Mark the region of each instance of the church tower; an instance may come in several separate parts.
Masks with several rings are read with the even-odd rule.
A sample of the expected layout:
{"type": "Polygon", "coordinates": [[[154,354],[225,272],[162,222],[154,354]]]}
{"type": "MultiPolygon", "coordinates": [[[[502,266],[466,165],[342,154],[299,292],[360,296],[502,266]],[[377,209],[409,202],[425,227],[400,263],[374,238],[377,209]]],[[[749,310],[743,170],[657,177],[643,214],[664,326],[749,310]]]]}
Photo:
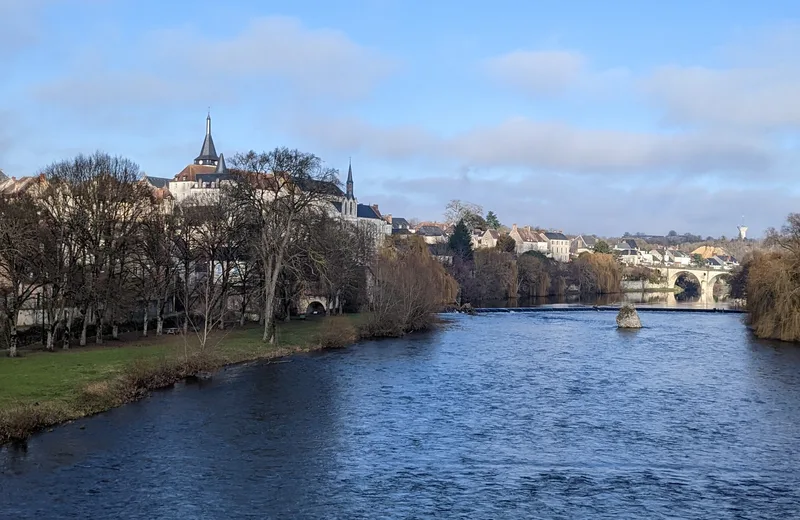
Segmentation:
{"type": "Polygon", "coordinates": [[[200,154],[194,161],[194,165],[206,165],[217,166],[219,161],[219,156],[217,155],[211,132],[211,124],[210,111],[206,120],[206,132],[202,148],[200,154]]]}
{"type": "Polygon", "coordinates": [[[346,183],[346,194],[345,199],[342,205],[342,211],[344,216],[355,217],[357,216],[357,201],[354,195],[354,186],[352,170],[352,163],[350,160],[348,170],[348,175],[346,183]]]}

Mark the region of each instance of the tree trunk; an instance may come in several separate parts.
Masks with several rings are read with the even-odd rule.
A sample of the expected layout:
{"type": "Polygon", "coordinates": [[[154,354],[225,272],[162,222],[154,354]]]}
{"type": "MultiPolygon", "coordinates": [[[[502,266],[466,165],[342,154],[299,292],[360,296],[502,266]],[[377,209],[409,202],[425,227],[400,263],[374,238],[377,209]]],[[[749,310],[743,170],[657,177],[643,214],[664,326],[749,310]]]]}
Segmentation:
{"type": "Polygon", "coordinates": [[[96,344],[102,344],[103,338],[104,315],[99,315],[96,320],[96,344]]]}
{"type": "Polygon", "coordinates": [[[163,334],[163,313],[160,312],[158,316],[157,315],[156,331],[156,335],[159,336],[163,334]]]}
{"type": "Polygon", "coordinates": [[[116,340],[119,339],[119,327],[117,323],[115,321],[112,326],[112,339],[116,340]]]}
{"type": "Polygon", "coordinates": [[[156,335],[158,336],[162,335],[163,331],[163,322],[164,308],[166,305],[166,297],[164,298],[159,298],[157,301],[157,314],[156,331],[156,335]]]}
{"type": "Polygon", "coordinates": [[[79,344],[81,346],[86,346],[87,342],[87,338],[89,319],[89,312],[88,308],[84,310],[83,314],[82,329],[79,344]]]}
{"type": "Polygon", "coordinates": [[[50,327],[47,331],[46,336],[46,350],[50,351],[51,353],[54,349],[54,327],[50,327]]]}
{"type": "Polygon", "coordinates": [[[18,344],[17,329],[15,320],[10,324],[9,337],[9,357],[17,357],[18,354],[17,349],[18,344]]]}
{"type": "Polygon", "coordinates": [[[147,304],[144,311],[143,323],[142,336],[147,338],[148,334],[148,325],[149,319],[148,308],[147,304]]]}
{"type": "Polygon", "coordinates": [[[70,338],[74,312],[69,311],[65,311],[66,316],[66,322],[64,334],[62,340],[62,349],[65,350],[69,349],[70,345],[70,338]]]}

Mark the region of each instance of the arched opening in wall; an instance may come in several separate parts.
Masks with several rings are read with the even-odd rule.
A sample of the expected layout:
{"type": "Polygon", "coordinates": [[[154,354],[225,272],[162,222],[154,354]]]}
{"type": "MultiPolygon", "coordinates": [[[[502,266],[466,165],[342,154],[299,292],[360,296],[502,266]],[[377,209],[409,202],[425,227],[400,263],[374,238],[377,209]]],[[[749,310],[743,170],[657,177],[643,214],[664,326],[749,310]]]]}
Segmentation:
{"type": "Polygon", "coordinates": [[[694,301],[699,300],[701,293],[701,285],[699,279],[694,274],[687,272],[683,272],[678,275],[674,286],[681,290],[674,295],[677,301],[694,301]]]}
{"type": "Polygon", "coordinates": [[[325,306],[321,303],[317,301],[312,301],[308,306],[305,314],[307,318],[312,317],[321,316],[325,316],[325,306]]]}
{"type": "Polygon", "coordinates": [[[730,280],[732,275],[728,274],[722,274],[715,278],[712,289],[713,291],[713,297],[715,301],[725,301],[730,298],[731,290],[730,280]]]}

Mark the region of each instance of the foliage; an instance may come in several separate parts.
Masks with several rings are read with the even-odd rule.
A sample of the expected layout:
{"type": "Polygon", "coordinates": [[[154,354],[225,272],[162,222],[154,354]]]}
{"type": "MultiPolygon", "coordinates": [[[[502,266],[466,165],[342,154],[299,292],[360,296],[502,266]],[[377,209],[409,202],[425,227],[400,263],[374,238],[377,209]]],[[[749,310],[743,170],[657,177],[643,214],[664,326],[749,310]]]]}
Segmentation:
{"type": "Polygon", "coordinates": [[[404,240],[388,240],[373,268],[373,285],[370,320],[365,327],[369,335],[380,337],[384,336],[395,337],[410,332],[427,329],[435,323],[435,314],[455,301],[458,289],[458,285],[439,262],[431,256],[427,246],[421,238],[412,236],[404,240]]]}
{"type": "Polygon", "coordinates": [[[551,281],[552,261],[537,251],[529,251],[520,256],[517,261],[519,295],[525,297],[541,297],[549,295],[551,290],[551,281]]]}
{"type": "Polygon", "coordinates": [[[691,255],[691,262],[693,266],[695,266],[699,267],[703,266],[705,262],[701,254],[697,253],[691,255]]]}
{"type": "Polygon", "coordinates": [[[358,331],[351,321],[345,317],[328,317],[323,323],[318,338],[319,345],[325,348],[342,348],[352,344],[358,340],[359,335],[358,331]]]}
{"type": "Polygon", "coordinates": [[[481,206],[473,203],[454,199],[447,204],[445,212],[445,219],[447,223],[452,224],[463,221],[470,232],[475,228],[486,229],[487,223],[482,216],[483,210],[481,206]]]}
{"type": "Polygon", "coordinates": [[[477,303],[502,300],[517,297],[517,267],[515,259],[512,254],[495,249],[480,249],[475,252],[471,275],[466,279],[462,281],[462,299],[472,303],[477,303]]]}
{"type": "Polygon", "coordinates": [[[455,227],[453,234],[449,237],[449,246],[454,255],[463,260],[471,260],[473,257],[473,252],[471,234],[468,227],[463,220],[459,220],[455,227]]]}
{"type": "Polygon", "coordinates": [[[495,247],[498,250],[503,252],[512,253],[516,252],[516,242],[509,234],[504,234],[499,237],[495,247]]]}
{"type": "Polygon", "coordinates": [[[625,280],[636,281],[646,281],[655,284],[662,283],[666,281],[665,277],[661,274],[659,270],[643,266],[628,266],[623,271],[623,277],[625,280]]]}
{"type": "Polygon", "coordinates": [[[598,240],[593,248],[595,253],[607,254],[611,254],[612,250],[610,246],[607,242],[602,240],[598,240]]]}
{"type": "Polygon", "coordinates": [[[485,220],[488,227],[496,230],[500,228],[501,224],[498,217],[493,211],[489,211],[486,216],[485,220]]]}
{"type": "Polygon", "coordinates": [[[779,247],[779,251],[754,255],[745,262],[739,276],[734,278],[744,279],[749,324],[758,337],[800,342],[800,214],[792,213],[787,217],[787,222],[779,232],[771,228],[768,233],[768,240],[779,247]]]}
{"type": "Polygon", "coordinates": [[[586,253],[579,256],[572,264],[574,281],[579,287],[582,294],[607,294],[619,292],[622,278],[622,269],[620,265],[612,255],[599,253],[591,254],[586,253]]]}

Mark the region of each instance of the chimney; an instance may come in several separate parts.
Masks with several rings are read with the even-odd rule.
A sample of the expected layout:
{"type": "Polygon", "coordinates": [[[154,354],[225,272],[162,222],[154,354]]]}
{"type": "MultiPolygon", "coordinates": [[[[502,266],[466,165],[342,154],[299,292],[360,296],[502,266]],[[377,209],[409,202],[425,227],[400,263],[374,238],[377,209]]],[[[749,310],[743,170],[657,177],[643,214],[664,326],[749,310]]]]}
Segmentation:
{"type": "Polygon", "coordinates": [[[371,204],[372,209],[379,215],[380,215],[379,206],[377,204],[373,204],[372,206],[371,204]]]}
{"type": "Polygon", "coordinates": [[[517,230],[517,225],[515,222],[512,226],[511,231],[513,231],[517,230]]]}
{"type": "Polygon", "coordinates": [[[385,219],[388,224],[392,224],[392,216],[393,215],[389,214],[385,216],[385,219]]]}

